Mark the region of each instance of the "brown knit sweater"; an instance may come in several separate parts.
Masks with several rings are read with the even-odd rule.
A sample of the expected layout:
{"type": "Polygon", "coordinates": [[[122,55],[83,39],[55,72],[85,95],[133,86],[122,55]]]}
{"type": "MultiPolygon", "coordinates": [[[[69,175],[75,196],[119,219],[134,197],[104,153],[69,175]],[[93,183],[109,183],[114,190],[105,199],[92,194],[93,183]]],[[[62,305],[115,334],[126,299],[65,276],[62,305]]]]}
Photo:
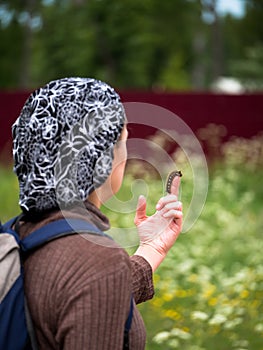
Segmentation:
{"type": "MultiPolygon", "coordinates": [[[[31,254],[25,261],[25,290],[36,333],[39,350],[57,349],[72,350],[122,350],[123,344],[124,325],[128,315],[130,306],[130,298],[132,292],[136,304],[143,302],[153,297],[152,269],[146,260],[138,256],[129,257],[127,253],[109,238],[86,234],[77,234],[53,240],[31,254]]],[[[36,223],[28,221],[20,223],[20,235],[24,237],[34,230],[49,222],[65,217],[82,218],[104,230],[108,227],[108,222],[105,216],[91,204],[86,202],[87,209],[79,208],[69,212],[54,212],[42,220],[36,223]]],[[[135,306],[130,334],[130,349],[141,350],[145,348],[146,334],[143,321],[137,308],[135,306]]]]}

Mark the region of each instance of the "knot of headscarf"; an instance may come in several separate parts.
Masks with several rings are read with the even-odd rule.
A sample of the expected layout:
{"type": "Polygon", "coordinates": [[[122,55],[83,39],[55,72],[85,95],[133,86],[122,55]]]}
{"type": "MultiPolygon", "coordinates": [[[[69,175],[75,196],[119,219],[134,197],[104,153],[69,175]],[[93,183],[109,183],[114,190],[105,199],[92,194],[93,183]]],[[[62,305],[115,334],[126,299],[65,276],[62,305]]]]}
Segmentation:
{"type": "Polygon", "coordinates": [[[113,149],[121,133],[126,119],[124,109],[119,96],[112,87],[103,82],[87,78],[65,78],[58,80],[52,81],[43,87],[35,91],[30,95],[12,129],[13,139],[14,170],[19,180],[20,192],[19,204],[24,212],[40,212],[59,207],[68,207],[85,200],[90,193],[105,182],[112,169],[113,149]]]}

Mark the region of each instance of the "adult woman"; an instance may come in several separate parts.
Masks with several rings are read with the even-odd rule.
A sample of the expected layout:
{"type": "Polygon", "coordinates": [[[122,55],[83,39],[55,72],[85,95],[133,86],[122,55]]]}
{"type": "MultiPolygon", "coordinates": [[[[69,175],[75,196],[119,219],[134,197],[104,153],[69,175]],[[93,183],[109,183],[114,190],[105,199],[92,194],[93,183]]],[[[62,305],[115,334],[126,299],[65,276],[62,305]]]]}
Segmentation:
{"type": "MultiPolygon", "coordinates": [[[[63,217],[84,219],[104,231],[109,228],[109,222],[99,209],[100,205],[118,191],[122,181],[126,159],[126,141],[127,137],[125,113],[119,97],[113,89],[106,84],[93,79],[81,78],[64,78],[50,83],[34,92],[27,101],[19,117],[13,127],[14,149],[14,168],[19,180],[20,190],[20,203],[23,213],[18,226],[20,234],[23,238],[37,228],[63,217]]],[[[30,255],[25,262],[25,288],[29,306],[36,332],[37,341],[40,349],[122,349],[124,324],[129,312],[131,293],[138,304],[153,297],[152,273],[158,266],[180,233],[182,222],[181,203],[177,201],[176,195],[168,195],[158,201],[156,214],[148,218],[145,213],[147,203],[143,197],[139,198],[135,221],[141,242],[137,252],[131,257],[107,237],[84,235],[73,235],[52,241],[30,255]]],[[[130,349],[145,349],[145,329],[139,312],[135,307],[130,334],[130,349]]],[[[177,191],[178,183],[175,182],[173,192],[177,191]]]]}

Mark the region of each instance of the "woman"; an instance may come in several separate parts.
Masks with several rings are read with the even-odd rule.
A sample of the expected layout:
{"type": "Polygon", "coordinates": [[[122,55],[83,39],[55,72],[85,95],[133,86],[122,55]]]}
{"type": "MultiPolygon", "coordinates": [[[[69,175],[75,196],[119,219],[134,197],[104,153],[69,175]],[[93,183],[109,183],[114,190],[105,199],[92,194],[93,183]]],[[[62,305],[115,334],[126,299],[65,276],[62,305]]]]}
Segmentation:
{"type": "MultiPolygon", "coordinates": [[[[82,218],[105,232],[109,227],[109,222],[99,209],[102,204],[119,190],[122,182],[126,159],[126,143],[127,135],[125,113],[118,94],[107,84],[93,79],[83,78],[65,78],[51,82],[31,94],[13,128],[14,150],[14,169],[18,177],[20,189],[20,204],[23,214],[17,226],[22,237],[50,222],[63,218],[82,218]]],[[[123,330],[130,308],[130,299],[132,294],[136,304],[140,303],[152,298],[154,293],[152,279],[152,274],[162,261],[180,233],[182,225],[182,204],[176,200],[179,183],[178,178],[173,181],[172,193],[160,199],[156,206],[156,213],[150,217],[146,217],[146,201],[144,197],[139,198],[135,221],[140,239],[140,244],[135,254],[131,257],[113,241],[107,237],[88,235],[72,235],[51,241],[31,254],[25,261],[25,289],[30,311],[35,329],[39,349],[99,349],[119,350],[123,348],[123,330]]],[[[135,307],[129,337],[130,349],[144,349],[146,339],[144,323],[138,311],[135,307]]]]}

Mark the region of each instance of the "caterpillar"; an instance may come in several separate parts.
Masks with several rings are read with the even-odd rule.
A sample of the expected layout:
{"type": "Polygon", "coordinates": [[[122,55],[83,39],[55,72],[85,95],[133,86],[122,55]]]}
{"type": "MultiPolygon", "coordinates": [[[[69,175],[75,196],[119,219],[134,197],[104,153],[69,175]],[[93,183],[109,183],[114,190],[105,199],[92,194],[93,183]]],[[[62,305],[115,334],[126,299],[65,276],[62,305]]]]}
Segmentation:
{"type": "Polygon", "coordinates": [[[171,192],[171,187],[173,180],[176,176],[182,177],[182,172],[179,170],[175,170],[177,171],[173,171],[168,175],[166,183],[166,192],[170,194],[171,192]]]}

